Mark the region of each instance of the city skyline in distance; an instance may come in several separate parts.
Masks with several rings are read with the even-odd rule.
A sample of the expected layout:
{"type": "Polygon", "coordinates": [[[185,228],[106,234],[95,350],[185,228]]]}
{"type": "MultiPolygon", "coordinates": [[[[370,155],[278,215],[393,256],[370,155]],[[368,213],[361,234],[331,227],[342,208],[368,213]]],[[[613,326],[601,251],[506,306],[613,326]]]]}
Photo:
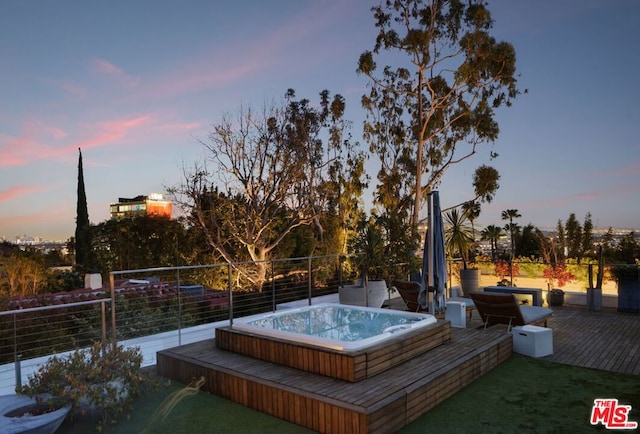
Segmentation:
{"type": "MultiPolygon", "coordinates": [[[[366,92],[367,80],[355,73],[359,54],[373,47],[376,31],[369,7],[378,2],[338,2],[297,4],[281,1],[219,7],[204,1],[190,1],[187,6],[144,1],[127,6],[70,2],[74,5],[63,10],[52,4],[33,5],[23,2],[3,6],[0,29],[2,64],[0,73],[0,175],[0,237],[28,234],[54,240],[68,239],[75,231],[77,148],[82,148],[89,217],[93,224],[109,219],[109,204],[120,198],[159,192],[180,182],[183,164],[188,167],[205,155],[199,142],[225,114],[236,114],[241,103],[259,106],[266,101],[280,100],[288,87],[296,90],[296,95],[316,101],[321,90],[343,94],[347,103],[346,119],[353,121],[353,139],[362,142],[360,131],[364,115],[359,99],[366,92]]],[[[509,108],[496,113],[501,132],[496,142],[447,172],[439,188],[443,209],[470,198],[472,173],[479,164],[493,165],[501,174],[500,187],[492,203],[484,205],[476,225],[503,224],[499,214],[506,209],[518,209],[522,216],[517,223],[550,228],[573,212],[581,223],[589,211],[595,227],[636,228],[640,211],[640,143],[635,132],[640,113],[635,73],[640,65],[635,18],[640,15],[640,4],[630,0],[619,0],[613,8],[608,1],[552,1],[531,2],[501,0],[488,2],[496,23],[492,35],[515,45],[520,88],[530,90],[509,108]],[[490,150],[500,155],[491,161],[490,150]]],[[[366,165],[374,187],[377,167],[371,160],[366,165]]],[[[372,200],[370,187],[364,202],[372,200]]]]}

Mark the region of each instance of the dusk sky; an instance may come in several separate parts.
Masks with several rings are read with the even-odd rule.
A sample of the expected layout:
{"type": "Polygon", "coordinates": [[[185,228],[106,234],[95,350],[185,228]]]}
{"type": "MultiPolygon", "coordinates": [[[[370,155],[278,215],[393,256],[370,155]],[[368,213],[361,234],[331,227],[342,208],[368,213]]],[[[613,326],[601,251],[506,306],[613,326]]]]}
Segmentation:
{"type": "MultiPolygon", "coordinates": [[[[162,192],[180,181],[183,166],[189,167],[206,154],[198,139],[204,139],[224,114],[236,114],[241,104],[259,107],[265,102],[280,101],[288,88],[295,88],[297,97],[317,101],[320,90],[343,94],[347,102],[346,118],[354,122],[353,135],[362,145],[361,126],[365,115],[359,103],[369,81],[355,72],[359,55],[374,46],[376,30],[370,8],[378,2],[337,0],[201,1],[113,1],[109,2],[7,0],[0,2],[0,235],[11,241],[23,234],[64,241],[75,233],[78,148],[82,148],[85,184],[90,221],[95,224],[109,219],[109,205],[120,198],[162,192]]],[[[443,209],[472,197],[471,177],[475,168],[482,163],[493,165],[501,174],[500,187],[492,203],[483,205],[477,225],[499,224],[501,210],[517,208],[522,216],[518,223],[551,228],[574,212],[581,223],[589,210],[596,227],[640,228],[640,75],[640,3],[636,0],[488,0],[495,22],[493,36],[515,45],[520,88],[530,91],[516,100],[512,108],[499,109],[500,137],[468,162],[447,172],[439,189],[443,209]],[[491,150],[500,154],[493,162],[488,158],[491,150]]],[[[375,185],[375,160],[366,164],[375,185]]]]}

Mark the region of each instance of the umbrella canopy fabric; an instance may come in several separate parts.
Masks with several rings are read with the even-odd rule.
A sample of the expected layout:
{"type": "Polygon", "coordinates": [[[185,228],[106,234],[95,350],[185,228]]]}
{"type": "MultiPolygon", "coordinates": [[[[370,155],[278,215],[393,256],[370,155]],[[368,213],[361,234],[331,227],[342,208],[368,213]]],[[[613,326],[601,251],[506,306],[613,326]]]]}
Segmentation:
{"type": "Polygon", "coordinates": [[[421,280],[421,289],[419,295],[418,300],[422,307],[426,308],[428,306],[431,313],[435,313],[444,312],[446,305],[445,291],[447,278],[446,269],[446,258],[444,236],[444,229],[438,191],[434,191],[428,195],[428,227],[423,250],[423,258],[421,280]],[[429,306],[429,291],[433,292],[434,296],[432,306],[429,306]]]}

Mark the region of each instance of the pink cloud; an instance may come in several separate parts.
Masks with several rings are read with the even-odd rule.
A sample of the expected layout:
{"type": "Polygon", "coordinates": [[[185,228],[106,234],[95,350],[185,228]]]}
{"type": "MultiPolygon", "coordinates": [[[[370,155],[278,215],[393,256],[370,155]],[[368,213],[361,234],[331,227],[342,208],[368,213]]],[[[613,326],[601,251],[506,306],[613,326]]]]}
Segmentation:
{"type": "Polygon", "coordinates": [[[611,176],[636,176],[640,175],[640,162],[637,162],[630,165],[613,171],[607,172],[602,173],[601,177],[602,176],[606,177],[611,176]]]}
{"type": "MultiPolygon", "coordinates": [[[[346,16],[354,11],[342,2],[321,2],[312,6],[299,15],[295,16],[272,32],[258,35],[254,39],[246,41],[235,41],[232,47],[218,51],[218,46],[198,58],[183,62],[188,66],[170,72],[149,85],[145,90],[145,96],[163,98],[223,86],[255,76],[264,74],[286,62],[292,68],[313,68],[313,65],[301,64],[291,60],[292,49],[298,46],[301,39],[311,39],[325,31],[328,26],[333,26],[337,21],[346,20],[346,16]]],[[[330,51],[315,56],[317,63],[326,61],[325,57],[332,54],[336,47],[332,47],[330,51]]]]}
{"type": "Polygon", "coordinates": [[[127,87],[134,87],[138,85],[140,81],[138,77],[134,77],[128,74],[122,69],[104,59],[95,58],[91,61],[90,65],[94,72],[105,76],[112,77],[119,83],[127,87]]]}
{"type": "Polygon", "coordinates": [[[603,192],[599,193],[583,193],[575,194],[567,196],[552,198],[544,201],[533,202],[526,208],[533,209],[544,209],[552,207],[556,208],[561,207],[565,205],[570,202],[581,201],[587,201],[596,200],[606,196],[606,193],[603,192]]]}
{"type": "MultiPolygon", "coordinates": [[[[74,217],[69,210],[60,207],[58,208],[52,208],[46,212],[38,213],[23,214],[12,216],[0,216],[0,227],[6,228],[9,227],[18,227],[23,228],[27,225],[31,225],[38,228],[37,230],[41,230],[42,227],[46,227],[52,224],[59,225],[60,223],[64,223],[64,220],[71,221],[74,217]]],[[[17,230],[11,231],[16,232],[17,230]]]]}
{"type": "Polygon", "coordinates": [[[0,203],[9,201],[29,194],[41,192],[46,191],[48,187],[42,186],[15,186],[5,190],[0,190],[0,203]]]}
{"type": "Polygon", "coordinates": [[[67,137],[68,134],[63,130],[59,128],[55,127],[53,128],[51,128],[51,133],[54,138],[58,139],[62,139],[66,137],[67,137]]]}
{"type": "Polygon", "coordinates": [[[39,129],[36,122],[25,122],[22,127],[22,134],[17,137],[0,134],[0,167],[10,167],[21,166],[27,163],[30,159],[37,158],[39,153],[46,148],[46,145],[41,144],[36,137],[39,129]]]}
{"type": "Polygon", "coordinates": [[[0,167],[12,167],[26,165],[27,158],[23,154],[21,146],[17,144],[18,140],[12,137],[4,135],[0,135],[0,167]]]}
{"type": "Polygon", "coordinates": [[[173,123],[161,124],[157,129],[161,131],[175,132],[179,132],[190,131],[201,127],[203,123],[197,122],[192,122],[190,123],[173,123]]]}
{"type": "Polygon", "coordinates": [[[56,85],[61,89],[67,93],[77,97],[83,97],[87,94],[87,90],[85,87],[81,86],[68,82],[57,82],[56,85]]]}
{"type": "Polygon", "coordinates": [[[102,59],[95,59],[91,61],[92,68],[98,72],[102,74],[109,75],[124,75],[124,72],[119,68],[107,61],[102,59]]]}
{"type": "Polygon", "coordinates": [[[96,127],[97,131],[93,136],[88,139],[79,141],[69,146],[67,149],[76,149],[79,147],[85,149],[101,146],[122,140],[126,136],[132,131],[148,123],[152,120],[152,116],[148,115],[142,115],[134,118],[105,122],[96,127]]]}
{"type": "Polygon", "coordinates": [[[90,131],[90,135],[84,139],[75,139],[67,144],[53,145],[39,140],[37,136],[45,136],[48,140],[52,135],[59,140],[69,137],[62,129],[48,127],[42,128],[38,127],[35,122],[25,122],[22,135],[18,137],[14,137],[6,135],[0,135],[0,167],[12,167],[25,165],[34,160],[53,158],[64,158],[69,157],[74,158],[79,147],[83,149],[109,145],[118,145],[127,140],[128,136],[148,125],[153,121],[153,115],[142,115],[134,117],[103,122],[83,128],[90,131]]]}
{"type": "Polygon", "coordinates": [[[588,193],[579,193],[571,195],[553,198],[544,201],[532,202],[528,204],[527,209],[536,209],[559,208],[565,207],[569,203],[590,202],[608,198],[611,197],[617,197],[637,194],[637,190],[635,187],[625,185],[623,186],[610,187],[606,190],[602,190],[588,193]]]}

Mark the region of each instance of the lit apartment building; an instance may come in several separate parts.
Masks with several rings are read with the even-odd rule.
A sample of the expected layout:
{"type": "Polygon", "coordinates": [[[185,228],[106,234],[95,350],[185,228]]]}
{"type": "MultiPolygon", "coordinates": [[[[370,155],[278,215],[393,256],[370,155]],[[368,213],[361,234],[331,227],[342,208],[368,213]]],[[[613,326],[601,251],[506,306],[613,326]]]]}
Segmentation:
{"type": "Polygon", "coordinates": [[[172,218],[172,202],[164,199],[161,193],[153,193],[147,196],[142,195],[132,198],[119,198],[118,203],[112,203],[110,206],[110,214],[112,218],[142,214],[157,215],[164,216],[168,218],[172,218]]]}

